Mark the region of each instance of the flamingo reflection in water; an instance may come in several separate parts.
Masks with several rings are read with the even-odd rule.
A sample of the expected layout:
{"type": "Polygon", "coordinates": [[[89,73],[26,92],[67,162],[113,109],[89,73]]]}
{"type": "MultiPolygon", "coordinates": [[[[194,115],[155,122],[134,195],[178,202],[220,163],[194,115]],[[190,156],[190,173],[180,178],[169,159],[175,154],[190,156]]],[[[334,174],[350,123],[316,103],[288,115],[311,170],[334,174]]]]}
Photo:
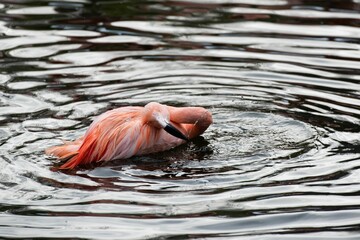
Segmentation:
{"type": "Polygon", "coordinates": [[[212,122],[212,116],[210,112],[201,107],[173,107],[161,104],[152,101],[143,107],[132,106],[126,107],[122,107],[105,112],[96,118],[90,126],[85,135],[72,142],[64,142],[64,145],[51,147],[46,150],[46,154],[55,156],[64,159],[69,159],[59,169],[71,169],[93,163],[108,161],[116,159],[123,159],[167,150],[184,143],[190,139],[200,135],[209,127],[212,122]]]}

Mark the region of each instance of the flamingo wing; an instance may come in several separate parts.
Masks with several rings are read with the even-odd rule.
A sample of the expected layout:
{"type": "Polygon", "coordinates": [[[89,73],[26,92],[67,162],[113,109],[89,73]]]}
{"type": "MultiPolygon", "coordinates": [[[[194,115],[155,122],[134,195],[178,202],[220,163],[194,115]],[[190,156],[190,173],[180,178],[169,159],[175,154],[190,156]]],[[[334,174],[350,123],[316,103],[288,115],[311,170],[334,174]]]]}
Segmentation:
{"type": "MultiPolygon", "coordinates": [[[[79,165],[87,164],[100,161],[106,161],[118,158],[128,158],[136,154],[139,149],[149,141],[144,142],[141,132],[143,128],[149,128],[149,126],[144,125],[139,112],[139,107],[130,107],[128,108],[120,108],[109,111],[99,116],[90,126],[85,135],[81,145],[78,149],[76,154],[60,167],[62,169],[71,169],[79,165]]],[[[145,130],[145,132],[150,130],[145,130]]]]}

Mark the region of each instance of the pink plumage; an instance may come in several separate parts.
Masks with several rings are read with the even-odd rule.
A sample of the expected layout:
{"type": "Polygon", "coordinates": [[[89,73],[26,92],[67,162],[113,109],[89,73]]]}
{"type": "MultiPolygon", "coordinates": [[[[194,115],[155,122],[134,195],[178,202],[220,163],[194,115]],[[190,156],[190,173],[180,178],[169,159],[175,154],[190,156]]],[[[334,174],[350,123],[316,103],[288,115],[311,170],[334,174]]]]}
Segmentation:
{"type": "Polygon", "coordinates": [[[80,165],[84,165],[96,162],[109,161],[115,159],[124,159],[136,156],[167,150],[186,142],[186,140],[197,136],[203,133],[209,126],[212,122],[212,117],[210,112],[203,108],[199,107],[183,107],[179,108],[163,105],[158,103],[152,102],[143,107],[123,107],[111,110],[102,114],[95,119],[83,137],[81,137],[73,142],[66,142],[64,145],[51,147],[46,150],[46,154],[56,156],[63,159],[70,159],[59,168],[64,169],[72,169],[80,165]]]}

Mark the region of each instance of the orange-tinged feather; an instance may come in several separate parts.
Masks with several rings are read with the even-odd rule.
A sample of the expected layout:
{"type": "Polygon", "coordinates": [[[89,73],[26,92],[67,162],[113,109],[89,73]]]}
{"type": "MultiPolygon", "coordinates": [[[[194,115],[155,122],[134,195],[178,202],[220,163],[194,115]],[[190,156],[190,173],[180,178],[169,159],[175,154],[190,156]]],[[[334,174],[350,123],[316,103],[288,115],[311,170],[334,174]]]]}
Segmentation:
{"type": "Polygon", "coordinates": [[[141,155],[169,149],[186,142],[182,140],[172,136],[163,130],[163,122],[157,122],[160,115],[167,122],[171,121],[174,126],[191,138],[200,134],[205,131],[212,122],[211,114],[202,108],[176,108],[163,105],[156,103],[150,103],[143,107],[125,107],[111,110],[102,114],[96,118],[87,131],[84,136],[73,142],[67,142],[61,146],[52,147],[46,150],[46,154],[53,155],[63,158],[71,158],[59,168],[64,169],[71,169],[80,165],[84,165],[95,162],[106,161],[131,157],[135,155],[141,155]]]}

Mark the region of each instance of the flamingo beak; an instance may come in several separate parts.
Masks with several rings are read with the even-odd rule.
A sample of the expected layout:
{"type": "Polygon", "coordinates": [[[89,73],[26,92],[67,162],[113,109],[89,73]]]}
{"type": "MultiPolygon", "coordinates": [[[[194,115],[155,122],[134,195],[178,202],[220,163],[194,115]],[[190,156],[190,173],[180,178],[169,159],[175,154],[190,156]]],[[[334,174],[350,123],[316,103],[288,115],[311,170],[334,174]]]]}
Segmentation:
{"type": "Polygon", "coordinates": [[[164,130],[173,136],[181,139],[187,141],[189,140],[188,137],[187,137],[179,130],[171,124],[169,123],[168,122],[164,128],[164,130]]]}

